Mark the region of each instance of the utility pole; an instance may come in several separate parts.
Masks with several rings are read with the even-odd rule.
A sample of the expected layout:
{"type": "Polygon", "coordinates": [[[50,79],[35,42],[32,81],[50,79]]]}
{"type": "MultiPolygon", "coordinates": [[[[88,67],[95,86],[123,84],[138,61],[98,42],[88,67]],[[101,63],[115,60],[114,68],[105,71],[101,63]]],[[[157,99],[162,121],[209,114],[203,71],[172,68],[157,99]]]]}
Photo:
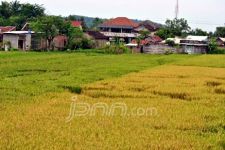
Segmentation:
{"type": "Polygon", "coordinates": [[[178,17],[179,11],[179,0],[177,0],[175,8],[175,19],[179,18],[178,17]]]}

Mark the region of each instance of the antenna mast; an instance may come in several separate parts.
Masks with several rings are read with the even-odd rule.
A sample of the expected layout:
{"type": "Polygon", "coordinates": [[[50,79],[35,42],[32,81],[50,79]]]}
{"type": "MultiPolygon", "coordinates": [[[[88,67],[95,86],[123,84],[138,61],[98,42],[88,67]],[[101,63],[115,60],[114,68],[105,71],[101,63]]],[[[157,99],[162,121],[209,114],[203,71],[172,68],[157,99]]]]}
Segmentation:
{"type": "Polygon", "coordinates": [[[177,19],[178,18],[179,10],[179,1],[177,0],[176,6],[175,9],[175,18],[177,19]]]}

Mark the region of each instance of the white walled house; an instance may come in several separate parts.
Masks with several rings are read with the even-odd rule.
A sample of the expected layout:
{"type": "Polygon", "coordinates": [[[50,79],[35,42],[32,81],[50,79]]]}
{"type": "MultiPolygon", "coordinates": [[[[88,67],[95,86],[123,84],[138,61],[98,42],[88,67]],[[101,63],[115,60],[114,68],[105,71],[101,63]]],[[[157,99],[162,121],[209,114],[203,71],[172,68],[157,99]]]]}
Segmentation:
{"type": "MultiPolygon", "coordinates": [[[[4,32],[3,35],[3,42],[6,43],[10,43],[10,47],[14,49],[25,50],[30,50],[31,48],[31,35],[35,33],[31,31],[10,31],[8,32],[4,32]]],[[[8,46],[6,44],[5,46],[5,50],[7,50],[8,46]]]]}
{"type": "Polygon", "coordinates": [[[182,46],[183,50],[183,52],[190,54],[203,54],[207,53],[208,48],[209,40],[208,36],[187,36],[185,39],[180,41],[180,45],[182,46]]]}

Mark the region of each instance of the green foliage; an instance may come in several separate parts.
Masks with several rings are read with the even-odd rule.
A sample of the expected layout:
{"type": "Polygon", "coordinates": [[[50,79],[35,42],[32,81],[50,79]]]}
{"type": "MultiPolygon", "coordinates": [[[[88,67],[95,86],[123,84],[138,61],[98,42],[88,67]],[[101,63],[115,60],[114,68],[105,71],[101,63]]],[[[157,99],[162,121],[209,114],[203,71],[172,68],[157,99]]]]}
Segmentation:
{"type": "Polygon", "coordinates": [[[140,39],[144,39],[148,37],[149,37],[150,33],[148,30],[142,30],[138,33],[140,34],[140,39]]]}
{"type": "Polygon", "coordinates": [[[198,29],[192,30],[188,33],[191,35],[202,36],[208,36],[209,34],[205,31],[202,30],[202,29],[196,28],[198,29]]]}
{"type": "Polygon", "coordinates": [[[112,45],[108,45],[104,48],[103,49],[104,53],[111,54],[118,54],[131,53],[131,50],[127,47],[122,44],[110,44],[112,45]]]}
{"type": "Polygon", "coordinates": [[[160,36],[163,39],[165,39],[177,36],[186,36],[188,33],[190,29],[189,24],[188,26],[187,20],[186,20],[182,18],[181,19],[167,20],[165,24],[166,24],[165,26],[156,33],[156,35],[160,36]]]}
{"type": "Polygon", "coordinates": [[[166,44],[168,44],[170,46],[174,47],[176,45],[174,41],[172,40],[166,40],[166,44]]]}
{"type": "Polygon", "coordinates": [[[97,17],[96,19],[95,17],[92,23],[91,28],[93,30],[98,30],[97,26],[98,28],[98,25],[102,24],[104,20],[97,17]]]}
{"type": "Polygon", "coordinates": [[[68,90],[72,93],[79,94],[81,94],[82,90],[83,89],[79,86],[74,86],[76,87],[70,86],[62,86],[63,89],[68,90]]]}
{"type": "Polygon", "coordinates": [[[21,29],[24,24],[28,21],[33,20],[38,17],[43,16],[45,15],[44,11],[46,10],[40,5],[36,4],[30,4],[28,3],[22,4],[18,1],[14,1],[10,2],[2,1],[0,7],[0,25],[5,26],[9,25],[14,26],[14,25],[18,28],[16,29],[21,29]]]}
{"type": "Polygon", "coordinates": [[[94,47],[94,41],[90,40],[92,39],[86,39],[88,38],[81,36],[83,37],[77,38],[75,38],[73,39],[69,48],[70,50],[85,49],[90,49],[94,47]]]}
{"type": "Polygon", "coordinates": [[[188,24],[187,20],[186,20],[183,18],[179,19],[169,20],[169,18],[166,22],[166,28],[170,30],[171,33],[175,36],[183,36],[187,34],[189,32],[190,28],[188,24]]]}
{"type": "Polygon", "coordinates": [[[163,28],[159,30],[156,32],[156,35],[162,38],[163,39],[171,38],[175,37],[171,32],[170,30],[166,28],[163,28]]]}
{"type": "Polygon", "coordinates": [[[53,48],[53,40],[56,36],[65,32],[66,32],[64,26],[65,28],[65,24],[64,19],[58,16],[43,16],[45,17],[41,17],[36,21],[31,23],[31,25],[32,29],[38,33],[40,33],[40,35],[48,41],[48,50],[52,50],[53,48]]]}
{"type": "Polygon", "coordinates": [[[215,38],[212,38],[210,41],[209,46],[208,44],[208,49],[209,53],[214,53],[214,51],[216,51],[218,47],[217,43],[215,38]]]}
{"type": "Polygon", "coordinates": [[[215,30],[215,35],[219,37],[225,37],[225,27],[217,27],[216,32],[215,30]]]}

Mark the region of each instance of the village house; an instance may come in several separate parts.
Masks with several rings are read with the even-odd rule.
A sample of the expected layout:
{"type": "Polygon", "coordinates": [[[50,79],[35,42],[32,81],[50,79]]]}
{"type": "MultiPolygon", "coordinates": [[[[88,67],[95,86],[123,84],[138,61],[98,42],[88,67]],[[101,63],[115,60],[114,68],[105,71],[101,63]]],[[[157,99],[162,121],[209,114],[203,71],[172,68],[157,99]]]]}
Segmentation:
{"type": "Polygon", "coordinates": [[[85,34],[87,38],[92,39],[95,41],[95,47],[97,48],[101,48],[107,45],[108,41],[108,38],[103,34],[98,31],[87,31],[85,34]]]}
{"type": "Polygon", "coordinates": [[[9,43],[5,45],[5,49],[6,51],[10,49],[9,48],[17,49],[22,50],[30,50],[31,48],[31,35],[35,33],[31,31],[11,31],[7,32],[4,32],[3,35],[3,42],[5,43],[9,43]]]}
{"type": "Polygon", "coordinates": [[[99,28],[102,34],[104,34],[107,38],[108,36],[108,40],[112,42],[118,39],[126,43],[131,43],[132,39],[135,39],[138,35],[138,33],[134,32],[134,27],[135,29],[138,25],[138,23],[136,23],[133,21],[125,17],[116,17],[118,18],[107,20],[109,21],[105,21],[103,24],[99,25],[99,28]]]}
{"type": "Polygon", "coordinates": [[[216,41],[217,41],[217,45],[220,47],[224,47],[225,45],[225,38],[219,37],[218,37],[216,41]]]}
{"type": "Polygon", "coordinates": [[[203,54],[207,53],[209,40],[208,37],[209,36],[187,36],[185,39],[180,41],[180,45],[182,46],[182,49],[184,53],[193,54],[203,54]]]}

